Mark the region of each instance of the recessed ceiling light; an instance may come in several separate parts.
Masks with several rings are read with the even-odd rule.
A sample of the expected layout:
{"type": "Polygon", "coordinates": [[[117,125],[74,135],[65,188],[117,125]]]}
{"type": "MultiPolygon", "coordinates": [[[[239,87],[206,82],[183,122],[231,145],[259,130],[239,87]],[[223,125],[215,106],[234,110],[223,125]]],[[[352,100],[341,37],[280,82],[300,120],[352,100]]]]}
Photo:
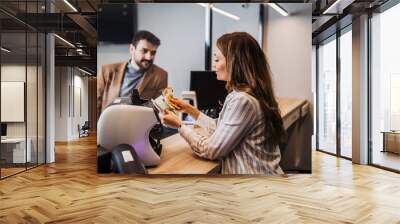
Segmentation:
{"type": "Polygon", "coordinates": [[[84,73],[91,76],[93,74],[85,70],[78,67],[77,66],[78,70],[79,70],[84,73]]]}
{"type": "Polygon", "coordinates": [[[56,37],[66,44],[72,47],[73,48],[77,47],[70,42],[60,36],[56,34],[53,35],[56,37]]]}
{"type": "Polygon", "coordinates": [[[4,47],[1,47],[1,51],[3,51],[7,53],[10,53],[12,51],[4,47]]]}
{"type": "Polygon", "coordinates": [[[279,13],[284,16],[288,16],[289,14],[283,7],[276,3],[267,3],[268,5],[269,6],[279,13]]]}
{"type": "Polygon", "coordinates": [[[330,10],[336,6],[341,0],[336,0],[336,1],[325,10],[324,10],[323,14],[327,14],[330,10]]]}
{"type": "Polygon", "coordinates": [[[64,1],[73,11],[78,12],[78,11],[68,0],[64,0],[64,1]]]}
{"type": "Polygon", "coordinates": [[[216,7],[211,4],[203,3],[196,3],[199,5],[206,8],[210,7],[212,10],[223,15],[233,19],[236,20],[240,20],[240,17],[225,11],[216,7]]]}

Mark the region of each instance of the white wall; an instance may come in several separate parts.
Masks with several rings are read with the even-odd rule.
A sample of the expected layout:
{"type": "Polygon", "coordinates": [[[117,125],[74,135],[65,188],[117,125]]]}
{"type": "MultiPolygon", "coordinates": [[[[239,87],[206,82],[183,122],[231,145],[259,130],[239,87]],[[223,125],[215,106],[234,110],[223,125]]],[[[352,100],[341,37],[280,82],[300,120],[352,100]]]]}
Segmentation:
{"type": "Polygon", "coordinates": [[[69,67],[56,67],[55,98],[55,141],[67,141],[78,138],[78,124],[83,125],[88,119],[88,78],[83,76],[83,73],[76,69],[69,67]],[[79,110],[79,106],[81,105],[82,115],[79,110]],[[81,93],[78,93],[79,89],[81,93]]]}
{"type": "MultiPolygon", "coordinates": [[[[30,137],[29,134],[33,133],[33,129],[35,132],[35,138],[36,136],[36,122],[37,118],[36,111],[37,104],[36,91],[36,80],[32,80],[30,76],[32,74],[36,75],[36,67],[27,65],[29,66],[14,64],[10,64],[6,65],[2,65],[1,70],[1,81],[15,81],[28,83],[25,81],[26,71],[28,75],[29,87],[35,86],[35,88],[27,88],[27,106],[31,108],[27,108],[28,132],[28,137],[30,137]]],[[[26,122],[7,122],[7,137],[25,137],[25,130],[26,122]]],[[[6,110],[9,108],[1,108],[1,110],[6,110]]]]}
{"type": "MultiPolygon", "coordinates": [[[[259,19],[260,9],[260,3],[215,3],[214,6],[227,12],[240,17],[240,20],[234,20],[230,18],[219,13],[213,12],[212,25],[213,34],[212,39],[212,51],[214,56],[216,46],[216,42],[218,38],[227,33],[236,32],[246,32],[253,36],[260,44],[261,42],[259,32],[260,30],[259,19]]],[[[214,65],[214,60],[212,60],[212,64],[214,65]]]]}
{"type": "MultiPolygon", "coordinates": [[[[1,68],[1,81],[10,81],[24,82],[26,83],[25,77],[26,69],[30,71],[34,68],[31,66],[25,67],[25,65],[11,64],[7,65],[2,65],[1,68]]],[[[7,137],[25,137],[25,122],[10,122],[12,123],[7,123],[7,137]]],[[[1,110],[7,110],[7,108],[1,108],[1,110]]]]}
{"type": "MultiPolygon", "coordinates": [[[[99,43],[97,46],[97,72],[101,71],[101,66],[105,64],[108,64],[116,62],[124,61],[128,61],[131,57],[129,53],[129,44],[105,44],[99,43]]],[[[157,57],[156,59],[156,64],[157,62],[157,57]]]]}
{"type": "Polygon", "coordinates": [[[313,103],[312,80],[312,31],[311,4],[296,3],[279,4],[286,9],[290,15],[286,17],[281,15],[273,9],[266,5],[264,18],[265,20],[263,48],[271,69],[274,88],[277,97],[305,99],[311,102],[310,115],[301,120],[301,125],[296,130],[298,134],[292,135],[288,141],[288,145],[282,158],[282,163],[293,169],[307,170],[311,172],[311,151],[313,147],[312,142],[313,103]]]}
{"type": "MultiPolygon", "coordinates": [[[[26,73],[26,69],[29,71],[33,69],[29,65],[27,69],[25,65],[11,64],[7,65],[2,65],[1,68],[1,81],[19,81],[27,83],[26,82],[25,77],[26,73]]],[[[7,123],[7,137],[25,137],[25,131],[26,123],[24,122],[10,122],[12,123],[7,123]]],[[[8,108],[1,108],[1,110],[5,110],[8,108]]]]}
{"type": "Polygon", "coordinates": [[[272,71],[274,84],[276,95],[280,97],[299,98],[306,99],[313,103],[312,82],[312,72],[311,68],[312,60],[312,42],[311,3],[307,4],[301,3],[288,3],[286,4],[279,4],[283,7],[290,13],[290,16],[284,17],[271,8],[267,6],[265,11],[264,48],[272,71]]]}
{"type": "Polygon", "coordinates": [[[260,3],[215,3],[214,6],[227,12],[240,17],[240,20],[235,20],[231,18],[216,12],[213,12],[213,19],[212,17],[213,25],[213,39],[212,43],[215,45],[217,39],[222,35],[226,33],[235,32],[246,32],[253,36],[257,41],[259,37],[259,21],[260,3]]]}
{"type": "Polygon", "coordinates": [[[163,3],[161,4],[139,4],[138,9],[138,30],[145,29],[153,32],[160,38],[162,45],[160,46],[156,61],[157,64],[167,70],[169,77],[169,85],[173,87],[178,96],[183,90],[189,90],[190,78],[190,70],[204,70],[204,57],[205,17],[205,12],[203,7],[193,3],[163,3]]]}
{"type": "Polygon", "coordinates": [[[67,139],[67,125],[66,114],[68,115],[68,111],[66,112],[65,111],[68,107],[68,102],[67,104],[68,98],[64,98],[64,96],[66,91],[68,95],[68,76],[62,74],[67,73],[67,67],[56,67],[55,70],[55,102],[55,122],[56,126],[55,131],[55,140],[58,141],[66,141],[67,139]]]}

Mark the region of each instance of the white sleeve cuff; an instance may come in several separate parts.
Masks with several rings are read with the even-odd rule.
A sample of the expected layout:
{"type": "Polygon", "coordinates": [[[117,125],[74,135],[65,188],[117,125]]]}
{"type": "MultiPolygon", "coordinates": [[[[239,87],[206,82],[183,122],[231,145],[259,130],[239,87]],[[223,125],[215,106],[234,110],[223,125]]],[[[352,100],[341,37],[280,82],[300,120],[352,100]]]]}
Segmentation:
{"type": "Polygon", "coordinates": [[[193,132],[195,133],[193,129],[188,127],[189,126],[183,125],[182,124],[180,128],[178,128],[178,130],[179,134],[186,140],[190,143],[191,143],[190,140],[192,136],[193,138],[193,132]]]}

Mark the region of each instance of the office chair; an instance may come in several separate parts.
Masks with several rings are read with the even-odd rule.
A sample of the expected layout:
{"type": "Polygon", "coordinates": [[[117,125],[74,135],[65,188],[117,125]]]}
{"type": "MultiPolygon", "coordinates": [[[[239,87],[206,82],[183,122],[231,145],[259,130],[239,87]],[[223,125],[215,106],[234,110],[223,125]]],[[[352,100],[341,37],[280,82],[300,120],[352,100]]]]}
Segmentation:
{"type": "Polygon", "coordinates": [[[85,121],[85,122],[83,126],[79,128],[79,127],[78,125],[79,133],[79,138],[82,137],[87,137],[89,134],[90,125],[88,124],[90,124],[89,121],[85,121]]]}

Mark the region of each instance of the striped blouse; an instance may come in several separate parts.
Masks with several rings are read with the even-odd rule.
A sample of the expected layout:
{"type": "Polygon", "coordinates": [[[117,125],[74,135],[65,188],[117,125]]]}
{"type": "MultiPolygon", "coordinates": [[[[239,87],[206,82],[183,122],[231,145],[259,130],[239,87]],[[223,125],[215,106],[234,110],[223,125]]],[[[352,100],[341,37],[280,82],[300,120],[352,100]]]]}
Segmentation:
{"type": "Polygon", "coordinates": [[[244,92],[232,91],[227,97],[218,119],[215,120],[201,113],[196,122],[200,127],[204,128],[207,134],[203,136],[187,126],[182,126],[179,130],[180,135],[188,142],[195,154],[203,158],[214,160],[218,159],[220,161],[222,174],[283,174],[279,164],[281,157],[279,147],[271,148],[272,146],[267,141],[265,135],[265,123],[260,105],[257,99],[250,95],[244,92]]]}

